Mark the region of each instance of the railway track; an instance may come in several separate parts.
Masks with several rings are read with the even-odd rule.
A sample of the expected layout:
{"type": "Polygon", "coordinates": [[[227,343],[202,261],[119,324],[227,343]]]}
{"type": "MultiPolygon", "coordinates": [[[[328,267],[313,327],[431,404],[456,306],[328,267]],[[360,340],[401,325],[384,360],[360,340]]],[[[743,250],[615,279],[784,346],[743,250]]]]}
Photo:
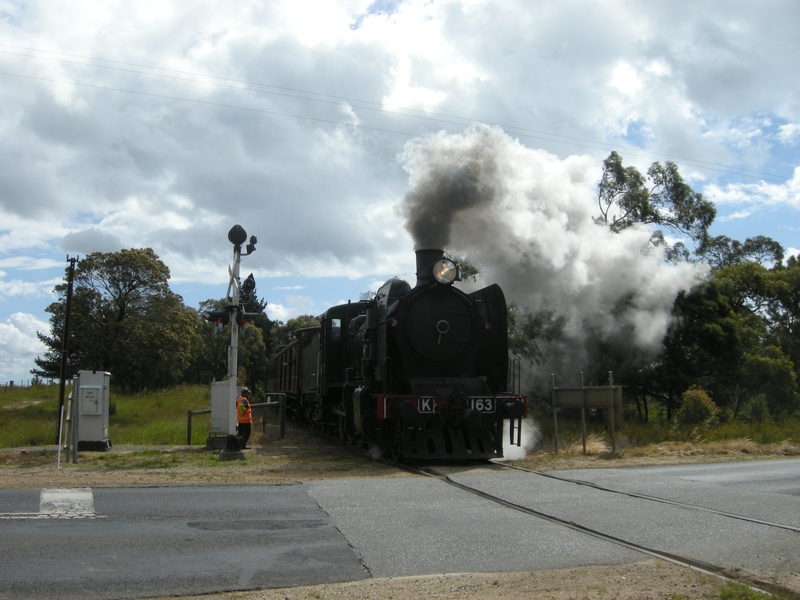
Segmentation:
{"type": "MultiPolygon", "coordinates": [[[[782,598],[794,598],[800,600],[800,595],[767,581],[736,576],[736,569],[707,562],[634,542],[617,535],[612,535],[588,526],[514,502],[495,493],[490,493],[457,480],[446,472],[449,466],[398,463],[381,457],[382,462],[417,475],[437,479],[464,492],[534,518],[540,519],[625,548],[658,559],[727,581],[744,584],[756,591],[769,594],[780,592],[782,598]]],[[[800,533],[800,527],[764,520],[684,502],[633,492],[619,490],[588,482],[528,469],[496,461],[490,461],[486,468],[500,467],[528,474],[532,477],[550,479],[565,484],[594,489],[603,493],[619,495],[687,510],[695,511],[795,534],[800,533]]],[[[349,446],[354,450],[369,455],[370,451],[361,445],[339,440],[335,435],[321,431],[322,435],[349,446]]]]}
{"type": "Polygon", "coordinates": [[[563,482],[589,487],[602,491],[651,501],[675,506],[683,508],[706,512],[730,518],[770,527],[792,531],[800,533],[800,527],[763,520],[719,510],[687,503],[661,498],[639,493],[617,490],[589,482],[562,477],[557,476],[512,465],[505,465],[507,468],[514,469],[563,482]]]}
{"type": "MultiPolygon", "coordinates": [[[[746,585],[755,591],[772,595],[777,592],[782,593],[781,597],[796,598],[800,600],[800,595],[766,581],[757,581],[731,576],[729,568],[639,544],[566,519],[513,502],[496,494],[490,493],[458,481],[435,466],[416,466],[399,464],[388,462],[407,471],[422,476],[435,478],[462,491],[510,509],[634,551],[726,581],[734,582],[746,585]]],[[[800,528],[778,523],[769,522],[727,512],[661,498],[607,488],[593,483],[566,478],[496,462],[506,468],[528,473],[532,476],[554,479],[564,483],[588,487],[611,494],[619,494],[656,503],[663,503],[686,509],[712,513],[722,517],[740,520],[763,526],[800,533],[800,528]]]]}

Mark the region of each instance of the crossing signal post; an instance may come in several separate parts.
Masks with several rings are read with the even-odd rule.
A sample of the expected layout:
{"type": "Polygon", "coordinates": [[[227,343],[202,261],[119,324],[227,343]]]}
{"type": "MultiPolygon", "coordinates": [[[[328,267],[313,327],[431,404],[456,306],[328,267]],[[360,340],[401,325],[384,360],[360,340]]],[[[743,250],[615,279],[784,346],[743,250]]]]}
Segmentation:
{"type": "Polygon", "coordinates": [[[225,324],[230,324],[231,337],[228,351],[229,411],[227,445],[225,450],[220,453],[220,460],[245,459],[236,437],[236,419],[235,408],[238,390],[237,383],[238,361],[238,338],[239,328],[244,326],[246,322],[256,317],[261,313],[246,313],[240,302],[240,291],[248,295],[255,290],[255,279],[251,273],[244,282],[240,282],[239,270],[241,257],[254,253],[257,240],[256,236],[251,236],[246,248],[246,252],[242,255],[242,245],[248,239],[245,230],[237,223],[228,233],[228,238],[234,247],[234,255],[233,264],[228,267],[230,277],[226,295],[227,306],[223,310],[206,312],[205,318],[215,324],[215,334],[220,332],[225,324]]]}

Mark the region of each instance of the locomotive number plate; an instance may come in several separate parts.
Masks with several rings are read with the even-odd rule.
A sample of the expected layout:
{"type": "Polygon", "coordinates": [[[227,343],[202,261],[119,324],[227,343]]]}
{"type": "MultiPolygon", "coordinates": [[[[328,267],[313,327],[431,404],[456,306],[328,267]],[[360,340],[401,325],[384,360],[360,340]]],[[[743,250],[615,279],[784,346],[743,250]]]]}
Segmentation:
{"type": "Polygon", "coordinates": [[[418,403],[418,413],[435,413],[435,403],[433,397],[420,397],[417,399],[418,403]]]}
{"type": "Polygon", "coordinates": [[[496,399],[490,397],[486,398],[478,397],[470,397],[468,400],[468,406],[472,409],[482,413],[494,413],[496,410],[496,399]]]}

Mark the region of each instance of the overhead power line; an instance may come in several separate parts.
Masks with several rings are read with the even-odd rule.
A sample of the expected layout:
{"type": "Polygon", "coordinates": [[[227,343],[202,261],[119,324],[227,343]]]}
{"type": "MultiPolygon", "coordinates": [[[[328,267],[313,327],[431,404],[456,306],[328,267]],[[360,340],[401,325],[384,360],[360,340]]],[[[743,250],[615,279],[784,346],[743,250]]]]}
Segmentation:
{"type": "MultiPolygon", "coordinates": [[[[498,126],[511,135],[596,150],[625,150],[626,154],[644,158],[661,157],[681,162],[688,166],[727,174],[761,179],[776,183],[785,183],[787,178],[759,171],[722,165],[707,161],[652,151],[630,146],[610,145],[606,142],[576,137],[500,123],[495,123],[443,113],[431,112],[406,107],[388,106],[378,102],[299,89],[206,74],[94,57],[17,46],[0,43],[3,47],[70,58],[56,58],[0,50],[4,54],[104,69],[201,84],[341,106],[345,103],[351,107],[389,115],[464,127],[476,122],[498,126]],[[104,64],[86,63],[68,59],[77,59],[108,63],[104,64]],[[135,67],[159,72],[143,71],[126,67],[135,67]]],[[[194,103],[288,117],[413,137],[420,134],[282,112],[127,89],[3,72],[2,75],[52,82],[194,103]]]]}

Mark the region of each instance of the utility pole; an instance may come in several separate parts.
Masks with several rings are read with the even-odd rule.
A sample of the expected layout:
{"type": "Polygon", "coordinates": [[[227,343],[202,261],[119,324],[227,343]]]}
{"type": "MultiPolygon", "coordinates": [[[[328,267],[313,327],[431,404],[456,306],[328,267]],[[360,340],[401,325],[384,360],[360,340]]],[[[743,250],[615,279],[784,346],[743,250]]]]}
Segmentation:
{"type": "Polygon", "coordinates": [[[60,445],[61,441],[63,414],[65,395],[65,391],[67,364],[69,348],[69,341],[74,275],[77,258],[66,258],[69,264],[68,271],[68,279],[64,326],[62,334],[62,349],[60,369],[60,377],[59,400],[58,423],[56,434],[56,445],[60,445]]]}

